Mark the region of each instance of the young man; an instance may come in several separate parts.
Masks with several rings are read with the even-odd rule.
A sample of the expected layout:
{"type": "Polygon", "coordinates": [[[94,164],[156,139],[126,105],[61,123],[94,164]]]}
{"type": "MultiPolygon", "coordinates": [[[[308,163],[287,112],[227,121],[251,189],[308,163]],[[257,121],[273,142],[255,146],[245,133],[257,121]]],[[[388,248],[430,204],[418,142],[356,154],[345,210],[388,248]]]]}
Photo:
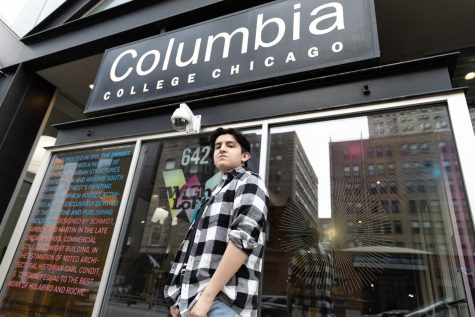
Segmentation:
{"type": "Polygon", "coordinates": [[[211,138],[211,145],[214,149],[214,163],[223,176],[221,181],[212,192],[211,196],[201,207],[184,241],[178,251],[167,280],[165,288],[165,297],[171,304],[170,313],[175,317],[223,317],[232,316],[253,317],[257,316],[258,294],[264,248],[267,212],[269,199],[264,183],[257,174],[244,170],[250,157],[250,143],[238,130],[218,128],[211,138]]]}

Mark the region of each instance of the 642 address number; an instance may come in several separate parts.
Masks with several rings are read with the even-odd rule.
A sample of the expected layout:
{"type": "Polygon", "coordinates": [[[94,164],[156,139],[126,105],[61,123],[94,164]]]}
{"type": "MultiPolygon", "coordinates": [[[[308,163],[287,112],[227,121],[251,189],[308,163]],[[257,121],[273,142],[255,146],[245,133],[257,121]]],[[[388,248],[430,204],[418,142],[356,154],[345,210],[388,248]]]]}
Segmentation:
{"type": "Polygon", "coordinates": [[[191,163],[196,164],[200,164],[205,165],[209,163],[208,158],[211,151],[211,147],[209,146],[200,146],[200,147],[193,149],[195,148],[189,148],[189,147],[185,149],[184,150],[182,154],[181,163],[182,166],[186,166],[190,164],[191,163]]]}

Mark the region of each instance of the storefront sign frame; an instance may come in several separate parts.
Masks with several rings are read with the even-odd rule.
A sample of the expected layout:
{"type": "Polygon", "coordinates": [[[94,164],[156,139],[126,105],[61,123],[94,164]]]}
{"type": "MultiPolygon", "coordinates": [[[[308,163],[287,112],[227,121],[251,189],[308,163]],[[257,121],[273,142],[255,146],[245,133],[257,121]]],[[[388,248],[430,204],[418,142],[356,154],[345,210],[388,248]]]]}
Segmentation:
{"type": "Polygon", "coordinates": [[[84,113],[92,113],[124,107],[137,107],[141,105],[206,91],[214,91],[239,85],[246,85],[288,75],[319,70],[335,66],[375,59],[380,56],[374,5],[374,0],[309,0],[305,1],[278,1],[170,32],[107,50],[104,56],[84,113]]]}

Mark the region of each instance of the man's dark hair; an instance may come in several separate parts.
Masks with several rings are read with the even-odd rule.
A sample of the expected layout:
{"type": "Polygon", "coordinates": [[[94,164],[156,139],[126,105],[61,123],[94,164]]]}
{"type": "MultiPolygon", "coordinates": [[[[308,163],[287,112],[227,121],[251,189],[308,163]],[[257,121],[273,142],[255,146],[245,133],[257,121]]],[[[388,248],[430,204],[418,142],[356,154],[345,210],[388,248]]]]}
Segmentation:
{"type": "MultiPolygon", "coordinates": [[[[220,127],[221,128],[216,129],[214,133],[212,135],[210,139],[210,144],[212,149],[214,149],[216,140],[219,136],[227,134],[232,135],[239,144],[241,148],[242,153],[246,152],[251,153],[251,149],[250,144],[246,137],[238,130],[231,128],[229,128],[225,129],[220,127]]],[[[247,161],[246,161],[244,166],[247,167],[247,161]]]]}

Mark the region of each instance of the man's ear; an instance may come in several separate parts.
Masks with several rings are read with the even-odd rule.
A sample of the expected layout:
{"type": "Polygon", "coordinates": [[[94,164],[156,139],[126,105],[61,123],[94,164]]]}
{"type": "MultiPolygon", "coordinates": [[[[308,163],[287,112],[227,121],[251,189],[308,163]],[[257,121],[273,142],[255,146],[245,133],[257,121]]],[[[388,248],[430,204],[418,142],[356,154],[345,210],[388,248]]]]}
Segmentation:
{"type": "Polygon", "coordinates": [[[248,152],[243,152],[241,158],[241,160],[242,164],[243,164],[249,160],[251,158],[251,154],[248,152]]]}

